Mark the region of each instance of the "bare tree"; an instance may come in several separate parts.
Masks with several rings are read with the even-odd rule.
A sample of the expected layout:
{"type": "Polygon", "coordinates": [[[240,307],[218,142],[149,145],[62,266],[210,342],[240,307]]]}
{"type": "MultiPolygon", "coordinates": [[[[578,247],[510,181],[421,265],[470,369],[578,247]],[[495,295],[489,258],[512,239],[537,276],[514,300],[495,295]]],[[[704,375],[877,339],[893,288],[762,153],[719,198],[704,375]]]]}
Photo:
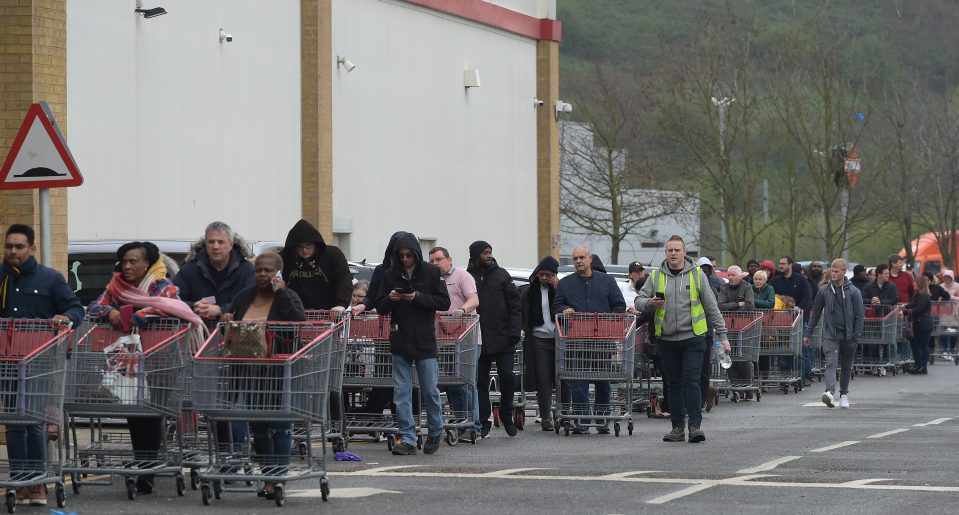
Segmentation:
{"type": "MultiPolygon", "coordinates": [[[[950,268],[954,266],[959,224],[959,124],[955,107],[950,104],[947,98],[934,99],[929,97],[922,103],[923,111],[922,118],[923,122],[917,130],[915,141],[917,159],[927,171],[924,177],[917,181],[923,208],[920,212],[921,222],[935,234],[941,253],[944,267],[950,268]]],[[[911,258],[912,250],[910,244],[906,241],[907,257],[911,258]]]]}

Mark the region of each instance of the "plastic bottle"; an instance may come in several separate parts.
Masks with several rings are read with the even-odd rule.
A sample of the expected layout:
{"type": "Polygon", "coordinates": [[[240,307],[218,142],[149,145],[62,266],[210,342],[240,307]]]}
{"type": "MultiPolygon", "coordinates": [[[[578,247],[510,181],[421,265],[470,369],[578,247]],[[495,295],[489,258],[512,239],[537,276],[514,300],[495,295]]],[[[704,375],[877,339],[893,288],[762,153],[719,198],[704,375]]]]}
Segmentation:
{"type": "Polygon", "coordinates": [[[387,427],[391,427],[393,423],[393,420],[392,416],[391,411],[389,408],[385,408],[382,413],[384,423],[387,427]]]}
{"type": "Polygon", "coordinates": [[[728,369],[732,366],[732,361],[730,357],[723,347],[721,340],[716,339],[714,343],[714,354],[721,367],[724,369],[728,369]]]}

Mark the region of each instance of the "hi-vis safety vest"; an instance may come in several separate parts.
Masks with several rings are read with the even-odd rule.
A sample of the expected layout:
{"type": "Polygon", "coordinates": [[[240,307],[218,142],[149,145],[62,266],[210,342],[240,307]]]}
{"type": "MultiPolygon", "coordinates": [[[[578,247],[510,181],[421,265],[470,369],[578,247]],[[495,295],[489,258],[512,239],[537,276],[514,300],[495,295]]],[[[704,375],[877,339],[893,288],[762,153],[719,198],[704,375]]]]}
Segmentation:
{"type": "MultiPolygon", "coordinates": [[[[703,306],[699,298],[701,293],[699,286],[700,269],[698,265],[690,274],[690,286],[689,290],[690,298],[690,308],[693,333],[698,336],[706,334],[707,330],[707,323],[703,306]]],[[[656,310],[654,318],[655,335],[658,337],[662,335],[662,327],[666,313],[665,304],[663,307],[656,310]]],[[[656,292],[661,293],[665,296],[666,284],[666,278],[664,273],[657,269],[653,273],[658,277],[653,280],[657,280],[656,292]]]]}

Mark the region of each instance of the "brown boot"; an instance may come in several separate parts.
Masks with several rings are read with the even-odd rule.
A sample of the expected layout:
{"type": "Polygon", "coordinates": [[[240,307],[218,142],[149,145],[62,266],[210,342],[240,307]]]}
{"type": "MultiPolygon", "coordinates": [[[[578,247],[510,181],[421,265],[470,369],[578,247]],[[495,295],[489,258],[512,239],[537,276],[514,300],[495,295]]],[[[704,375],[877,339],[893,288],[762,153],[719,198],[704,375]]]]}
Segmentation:
{"type": "Polygon", "coordinates": [[[710,386],[708,389],[706,400],[706,404],[705,408],[706,412],[710,412],[715,404],[718,393],[718,388],[710,386]]]}
{"type": "Polygon", "coordinates": [[[32,506],[47,506],[47,493],[45,485],[35,485],[28,488],[30,489],[29,496],[29,504],[32,506]]]}
{"type": "Polygon", "coordinates": [[[554,431],[554,427],[553,423],[550,418],[542,418],[541,423],[542,432],[543,431],[554,431]]]}

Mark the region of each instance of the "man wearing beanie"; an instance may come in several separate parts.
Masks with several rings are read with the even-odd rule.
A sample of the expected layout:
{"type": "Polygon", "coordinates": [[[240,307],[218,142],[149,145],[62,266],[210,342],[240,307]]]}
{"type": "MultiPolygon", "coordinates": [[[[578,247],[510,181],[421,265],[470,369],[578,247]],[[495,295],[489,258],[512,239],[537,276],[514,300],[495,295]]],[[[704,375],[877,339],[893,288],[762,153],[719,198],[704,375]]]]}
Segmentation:
{"type": "Polygon", "coordinates": [[[482,425],[481,437],[488,436],[491,425],[489,420],[492,410],[489,399],[489,378],[492,362],[496,363],[501,396],[500,407],[500,416],[504,429],[510,437],[517,435],[517,429],[512,419],[515,378],[513,372],[515,346],[520,342],[521,320],[519,295],[508,272],[498,266],[492,255],[492,246],[484,241],[477,241],[469,246],[470,259],[467,270],[474,278],[479,298],[480,327],[482,338],[482,348],[476,378],[479,390],[480,418],[482,425]]]}
{"type": "Polygon", "coordinates": [[[555,370],[555,324],[553,320],[550,307],[555,299],[557,284],[558,261],[550,255],[543,258],[530,276],[530,286],[524,290],[521,299],[523,325],[527,338],[525,347],[532,351],[532,360],[528,360],[527,365],[533,364],[542,431],[553,431],[554,427],[551,417],[551,403],[554,386],[555,370]]]}

